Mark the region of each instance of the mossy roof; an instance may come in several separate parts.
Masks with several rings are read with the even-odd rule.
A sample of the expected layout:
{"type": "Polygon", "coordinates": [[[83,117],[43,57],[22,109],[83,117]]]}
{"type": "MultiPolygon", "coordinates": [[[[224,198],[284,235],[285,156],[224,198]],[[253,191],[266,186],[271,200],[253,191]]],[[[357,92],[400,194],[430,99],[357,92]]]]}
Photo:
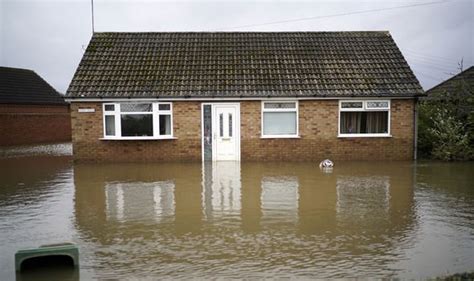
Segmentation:
{"type": "Polygon", "coordinates": [[[67,98],[139,98],[236,97],[372,97],[376,96],[411,97],[424,94],[421,87],[389,32],[368,32],[185,32],[95,33],[92,38],[78,67],[67,92],[67,98]]]}

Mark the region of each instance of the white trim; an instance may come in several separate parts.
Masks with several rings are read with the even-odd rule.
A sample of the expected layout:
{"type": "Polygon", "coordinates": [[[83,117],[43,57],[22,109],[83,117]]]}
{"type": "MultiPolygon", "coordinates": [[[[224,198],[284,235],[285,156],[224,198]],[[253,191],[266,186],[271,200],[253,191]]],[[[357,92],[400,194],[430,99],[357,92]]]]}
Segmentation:
{"type": "Polygon", "coordinates": [[[132,102],[136,101],[151,102],[160,102],[183,101],[203,101],[212,103],[214,101],[235,101],[235,102],[251,100],[262,101],[277,101],[300,100],[338,100],[342,99],[347,100],[367,100],[368,98],[372,100],[381,100],[404,99],[414,99],[418,97],[403,97],[391,96],[389,97],[241,97],[209,97],[195,98],[197,97],[189,98],[168,98],[164,97],[160,98],[66,98],[65,101],[70,103],[73,102],[132,102]]]}
{"type": "Polygon", "coordinates": [[[235,129],[237,146],[236,150],[237,156],[237,161],[241,161],[241,134],[240,111],[240,103],[222,103],[202,102],[201,105],[201,154],[202,162],[205,162],[204,155],[204,105],[211,105],[211,116],[212,128],[211,132],[212,144],[212,162],[216,161],[215,158],[215,146],[216,144],[214,138],[214,132],[215,126],[214,121],[215,105],[231,105],[236,106],[236,115],[235,120],[236,124],[235,129]]]}
{"type": "Polygon", "coordinates": [[[267,138],[300,138],[299,133],[299,104],[298,100],[290,100],[286,99],[288,100],[284,100],[276,101],[278,100],[265,101],[261,101],[261,133],[260,138],[264,139],[267,138]],[[264,112],[296,112],[296,133],[290,135],[286,134],[278,135],[264,135],[264,131],[263,118],[264,112]],[[266,109],[264,108],[264,104],[268,102],[272,102],[291,103],[295,103],[295,108],[275,109],[266,109]]]}
{"type": "Polygon", "coordinates": [[[297,139],[302,138],[298,135],[270,135],[267,135],[259,137],[262,139],[269,139],[278,138],[293,139],[297,139]]]}
{"type": "Polygon", "coordinates": [[[340,134],[336,137],[341,138],[355,138],[366,137],[370,138],[377,137],[385,137],[389,138],[393,136],[389,134],[340,134]]]}
{"type": "Polygon", "coordinates": [[[112,137],[108,136],[108,137],[101,138],[98,140],[117,140],[121,141],[136,140],[171,140],[178,139],[175,137],[112,137]]]}
{"type": "Polygon", "coordinates": [[[338,115],[338,138],[352,138],[369,137],[367,138],[376,137],[392,137],[391,132],[391,99],[366,99],[362,100],[363,102],[363,108],[341,108],[341,103],[349,101],[354,101],[352,100],[343,99],[339,100],[338,115]],[[370,133],[366,134],[362,133],[352,134],[341,134],[341,112],[378,112],[376,111],[383,112],[388,112],[387,123],[388,121],[387,128],[387,133],[377,134],[370,133]],[[367,109],[366,103],[373,101],[388,101],[388,108],[373,108],[367,109]]]}

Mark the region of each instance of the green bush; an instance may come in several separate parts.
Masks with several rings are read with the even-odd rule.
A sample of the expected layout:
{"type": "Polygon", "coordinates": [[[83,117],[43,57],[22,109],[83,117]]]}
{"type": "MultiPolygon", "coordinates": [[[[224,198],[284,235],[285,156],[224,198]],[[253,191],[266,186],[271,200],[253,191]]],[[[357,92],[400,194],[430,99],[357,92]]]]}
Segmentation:
{"type": "Polygon", "coordinates": [[[448,161],[453,160],[469,160],[472,156],[472,148],[470,147],[468,134],[463,123],[454,116],[452,116],[447,108],[439,108],[435,110],[434,114],[431,118],[433,126],[428,128],[427,127],[427,132],[431,139],[432,148],[431,153],[432,158],[448,161]]]}
{"type": "Polygon", "coordinates": [[[455,84],[451,91],[437,92],[420,101],[418,109],[418,158],[438,159],[447,161],[454,160],[474,160],[474,92],[472,86],[462,79],[453,83],[455,84]]]}

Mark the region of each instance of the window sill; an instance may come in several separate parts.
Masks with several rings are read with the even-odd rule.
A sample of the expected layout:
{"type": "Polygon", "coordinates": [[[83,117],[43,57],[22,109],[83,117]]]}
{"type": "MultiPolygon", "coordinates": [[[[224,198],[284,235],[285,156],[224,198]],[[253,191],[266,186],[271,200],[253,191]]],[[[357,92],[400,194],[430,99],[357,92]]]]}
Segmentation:
{"type": "Polygon", "coordinates": [[[120,141],[139,140],[171,140],[178,139],[175,137],[135,137],[106,137],[98,139],[101,140],[107,140],[120,141]]]}
{"type": "Polygon", "coordinates": [[[268,136],[262,136],[259,138],[264,139],[278,139],[276,138],[285,139],[298,139],[302,137],[295,135],[270,135],[268,136]]]}
{"type": "Polygon", "coordinates": [[[389,134],[340,134],[339,133],[338,138],[390,138],[393,136],[389,134]]]}

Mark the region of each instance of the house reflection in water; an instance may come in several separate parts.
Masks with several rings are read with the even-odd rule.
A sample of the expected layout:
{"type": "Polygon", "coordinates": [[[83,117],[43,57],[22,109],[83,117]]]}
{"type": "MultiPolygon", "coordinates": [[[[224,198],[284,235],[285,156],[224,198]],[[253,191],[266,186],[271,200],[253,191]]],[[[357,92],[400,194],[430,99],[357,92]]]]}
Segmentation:
{"type": "Polygon", "coordinates": [[[254,163],[222,162],[216,163],[191,163],[96,165],[76,165],[74,169],[76,226],[84,237],[103,245],[112,245],[116,248],[124,247],[123,251],[106,253],[125,263],[116,266],[125,266],[126,259],[123,255],[131,246],[127,243],[139,237],[141,248],[127,254],[139,264],[141,254],[159,264],[199,263],[220,253],[220,260],[226,260],[235,265],[235,259],[260,259],[262,254],[278,251],[274,263],[285,262],[285,253],[298,260],[337,266],[342,271],[346,265],[350,269],[358,259],[349,258],[376,255],[380,260],[376,265],[369,257],[365,265],[359,260],[358,268],[379,269],[387,268],[397,248],[401,248],[416,226],[416,217],[413,195],[413,169],[410,164],[390,163],[384,165],[356,163],[340,163],[331,174],[322,173],[315,165],[307,163],[254,163]],[[256,246],[260,252],[253,251],[256,246]]]}
{"type": "Polygon", "coordinates": [[[205,218],[210,220],[226,216],[240,216],[241,210],[241,190],[240,167],[240,163],[232,161],[223,161],[221,162],[209,162],[203,163],[203,193],[203,209],[205,216],[205,218]]]}
{"type": "Polygon", "coordinates": [[[161,221],[167,219],[174,219],[175,206],[174,201],[174,182],[170,181],[163,181],[150,183],[144,182],[125,183],[119,182],[106,183],[105,189],[106,201],[106,208],[107,220],[129,221],[152,220],[161,221]]]}
{"type": "Polygon", "coordinates": [[[273,222],[278,224],[287,223],[296,223],[298,220],[298,210],[299,194],[298,188],[299,186],[297,177],[293,176],[290,177],[286,176],[263,176],[261,184],[261,199],[262,219],[262,223],[269,223],[273,222]]]}

